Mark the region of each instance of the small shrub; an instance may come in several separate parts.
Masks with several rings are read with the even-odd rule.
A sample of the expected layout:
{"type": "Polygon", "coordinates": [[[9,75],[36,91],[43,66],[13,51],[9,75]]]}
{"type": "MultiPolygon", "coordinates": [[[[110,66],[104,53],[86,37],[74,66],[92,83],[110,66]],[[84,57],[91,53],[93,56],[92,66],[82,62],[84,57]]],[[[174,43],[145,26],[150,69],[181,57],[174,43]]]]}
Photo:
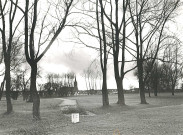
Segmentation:
{"type": "Polygon", "coordinates": [[[81,115],[87,115],[87,112],[85,111],[86,110],[80,107],[68,107],[68,108],[61,111],[65,114],[78,113],[81,115]]]}

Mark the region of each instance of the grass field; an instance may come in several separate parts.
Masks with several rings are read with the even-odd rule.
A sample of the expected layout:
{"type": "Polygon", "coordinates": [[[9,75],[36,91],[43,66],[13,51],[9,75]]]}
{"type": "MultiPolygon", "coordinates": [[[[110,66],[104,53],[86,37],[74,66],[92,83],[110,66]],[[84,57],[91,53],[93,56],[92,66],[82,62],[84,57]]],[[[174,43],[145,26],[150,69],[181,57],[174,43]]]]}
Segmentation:
{"type": "Polygon", "coordinates": [[[124,135],[183,135],[183,93],[177,93],[174,97],[169,93],[163,93],[156,97],[152,96],[151,98],[147,97],[147,102],[150,104],[144,105],[139,104],[139,94],[125,94],[126,106],[119,106],[116,104],[117,100],[117,95],[109,95],[110,103],[110,107],[106,108],[101,107],[102,105],[101,95],[82,96],[72,97],[66,99],[76,99],[79,106],[82,108],[95,114],[94,116],[80,116],[80,122],[75,124],[71,123],[71,119],[69,115],[64,115],[60,110],[59,104],[63,101],[59,99],[41,99],[41,111],[42,121],[34,121],[31,114],[32,104],[30,103],[25,103],[20,97],[17,101],[13,101],[14,112],[9,115],[4,115],[6,108],[6,104],[5,100],[0,101],[0,135],[42,135],[50,134],[57,135],[119,135],[117,134],[124,135]]]}

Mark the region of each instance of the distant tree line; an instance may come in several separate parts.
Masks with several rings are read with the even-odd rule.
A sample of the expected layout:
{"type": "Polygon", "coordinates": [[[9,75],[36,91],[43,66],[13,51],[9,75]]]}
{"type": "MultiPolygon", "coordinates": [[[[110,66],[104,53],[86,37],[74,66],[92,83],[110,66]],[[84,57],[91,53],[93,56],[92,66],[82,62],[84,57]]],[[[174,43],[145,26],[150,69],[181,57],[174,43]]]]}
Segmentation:
{"type": "Polygon", "coordinates": [[[61,75],[57,74],[48,74],[46,78],[47,78],[47,82],[44,84],[42,84],[42,88],[40,89],[39,93],[41,97],[53,97],[51,96],[61,97],[73,95],[77,92],[77,89],[76,89],[74,84],[76,80],[76,76],[74,72],[69,72],[61,75]]]}
{"type": "Polygon", "coordinates": [[[96,59],[94,60],[93,60],[89,66],[85,69],[83,71],[81,75],[84,79],[85,81],[87,91],[88,90],[94,90],[101,89],[102,79],[102,73],[100,67],[100,62],[96,59]]]}
{"type": "MultiPolygon", "coordinates": [[[[183,71],[182,73],[183,68],[182,61],[181,48],[181,44],[177,43],[177,41],[173,41],[173,44],[169,44],[169,45],[166,49],[163,55],[163,58],[161,59],[157,59],[153,65],[152,70],[150,73],[146,83],[145,82],[145,86],[148,91],[148,92],[153,91],[155,96],[157,96],[158,92],[171,92],[173,96],[176,86],[180,85],[180,82],[179,82],[183,77],[183,71]]],[[[150,59],[146,61],[146,64],[144,64],[144,74],[148,74],[147,73],[151,65],[152,60],[150,59]]],[[[135,74],[138,78],[138,74],[136,70],[135,74]]],[[[149,95],[150,97],[150,92],[149,95]]]]}
{"type": "MultiPolygon", "coordinates": [[[[74,85],[76,77],[74,72],[70,72],[61,75],[57,74],[49,74],[46,76],[47,80],[48,81],[44,84],[39,84],[39,89],[38,94],[39,92],[40,97],[63,97],[70,96],[74,95],[77,91],[77,89],[74,89],[74,85]]],[[[30,78],[26,80],[25,81],[25,77],[26,71],[19,70],[21,71],[17,71],[15,76],[12,77],[12,80],[10,96],[12,99],[17,100],[18,96],[21,95],[23,96],[23,100],[30,102],[31,101],[30,96],[30,92],[28,89],[28,88],[30,84],[30,78]]],[[[1,96],[2,98],[2,95],[1,96]]]]}

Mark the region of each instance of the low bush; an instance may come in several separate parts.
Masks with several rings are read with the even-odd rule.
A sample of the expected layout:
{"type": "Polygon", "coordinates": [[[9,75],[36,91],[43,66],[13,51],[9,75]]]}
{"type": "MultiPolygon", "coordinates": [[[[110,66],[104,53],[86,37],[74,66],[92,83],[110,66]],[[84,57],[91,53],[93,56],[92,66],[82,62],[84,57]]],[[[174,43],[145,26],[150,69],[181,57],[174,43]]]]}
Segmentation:
{"type": "Polygon", "coordinates": [[[81,115],[87,115],[87,112],[85,111],[86,110],[80,107],[66,107],[68,108],[61,111],[65,114],[78,113],[81,115]]]}

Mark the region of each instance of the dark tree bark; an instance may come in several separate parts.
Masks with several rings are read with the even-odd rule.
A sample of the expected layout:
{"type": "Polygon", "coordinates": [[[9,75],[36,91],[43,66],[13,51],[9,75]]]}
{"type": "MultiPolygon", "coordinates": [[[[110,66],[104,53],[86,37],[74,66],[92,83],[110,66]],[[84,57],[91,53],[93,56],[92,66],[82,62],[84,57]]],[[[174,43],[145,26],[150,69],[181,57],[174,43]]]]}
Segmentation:
{"type": "Polygon", "coordinates": [[[118,79],[117,82],[118,96],[118,100],[117,104],[124,105],[125,105],[125,101],[123,87],[123,79],[121,80],[122,79],[118,79]]]}
{"type": "Polygon", "coordinates": [[[33,102],[33,118],[36,119],[40,119],[40,99],[39,95],[37,91],[36,83],[37,75],[37,63],[32,63],[31,66],[31,80],[30,84],[31,94],[33,102]]]}
{"type": "Polygon", "coordinates": [[[174,96],[175,86],[175,84],[172,84],[172,96],[174,96]]]}
{"type": "Polygon", "coordinates": [[[6,87],[6,94],[7,108],[7,114],[11,113],[13,111],[13,107],[11,101],[11,94],[10,96],[11,92],[10,88],[11,84],[9,83],[11,83],[10,68],[10,55],[8,58],[6,55],[5,62],[5,73],[6,87]]]}
{"type": "Polygon", "coordinates": [[[107,89],[107,83],[106,70],[104,70],[103,77],[102,90],[102,97],[103,105],[104,107],[109,106],[108,92],[107,89]]]}
{"type": "Polygon", "coordinates": [[[147,104],[145,96],[145,85],[143,79],[144,81],[143,75],[143,71],[144,73],[142,63],[141,62],[143,61],[137,61],[138,67],[139,82],[140,96],[141,104],[147,104]]]}
{"type": "MultiPolygon", "coordinates": [[[[158,96],[158,93],[157,95],[158,91],[158,89],[160,78],[160,76],[161,72],[160,74],[158,63],[156,64],[155,62],[154,66],[155,66],[154,72],[155,72],[153,79],[154,91],[154,96],[158,96]]],[[[152,70],[152,72],[153,72],[153,71],[152,70]]]]}
{"type": "Polygon", "coordinates": [[[102,97],[103,105],[104,107],[109,106],[108,92],[107,89],[107,61],[108,57],[107,50],[106,35],[104,19],[104,9],[101,7],[103,7],[102,2],[103,1],[99,0],[100,6],[100,11],[102,12],[98,12],[98,8],[99,4],[98,5],[98,0],[96,0],[96,9],[97,23],[97,27],[100,43],[100,58],[101,68],[103,76],[102,93],[102,97]],[[102,27],[100,30],[100,26],[102,27]],[[102,28],[102,32],[100,31],[102,28]],[[100,20],[99,18],[100,15],[100,20]],[[100,21],[101,19],[101,23],[100,21]]]}
{"type": "MultiPolygon", "coordinates": [[[[155,84],[154,91],[154,96],[157,96],[158,90],[158,84],[155,84]]],[[[158,83],[158,82],[157,81],[157,83],[158,83]]]]}

